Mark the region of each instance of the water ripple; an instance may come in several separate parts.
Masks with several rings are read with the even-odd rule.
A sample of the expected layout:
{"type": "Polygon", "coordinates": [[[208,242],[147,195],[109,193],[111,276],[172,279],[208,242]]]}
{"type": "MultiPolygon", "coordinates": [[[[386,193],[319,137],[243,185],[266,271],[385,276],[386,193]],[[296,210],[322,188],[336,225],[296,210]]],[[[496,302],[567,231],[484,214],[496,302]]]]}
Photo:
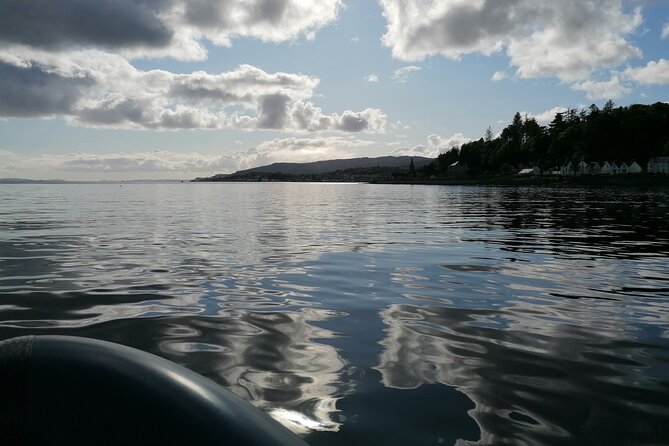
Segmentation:
{"type": "Polygon", "coordinates": [[[669,277],[666,266],[669,255],[669,193],[665,190],[631,190],[296,184],[158,184],[121,187],[110,185],[4,185],[0,190],[0,339],[25,334],[59,333],[95,337],[137,347],[180,363],[212,379],[274,416],[313,444],[668,444],[669,440],[669,277]]]}

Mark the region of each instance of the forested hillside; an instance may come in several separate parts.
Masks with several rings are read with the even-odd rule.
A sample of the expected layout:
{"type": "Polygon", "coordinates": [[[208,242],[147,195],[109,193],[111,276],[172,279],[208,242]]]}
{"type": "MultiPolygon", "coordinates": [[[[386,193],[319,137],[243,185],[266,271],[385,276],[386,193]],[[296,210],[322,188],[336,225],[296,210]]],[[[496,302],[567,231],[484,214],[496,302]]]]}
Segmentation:
{"type": "Polygon", "coordinates": [[[441,155],[431,164],[419,170],[422,176],[446,175],[449,166],[456,161],[466,164],[469,175],[512,173],[520,167],[538,166],[544,169],[552,169],[570,161],[577,163],[581,161],[637,162],[644,167],[651,157],[669,155],[669,104],[659,102],[652,105],[633,105],[626,107],[616,107],[610,100],[602,109],[594,105],[582,110],[573,109],[557,114],[550,124],[542,127],[533,117],[524,117],[517,113],[510,124],[496,138],[489,128],[481,139],[464,144],[459,149],[455,148],[441,155]]]}

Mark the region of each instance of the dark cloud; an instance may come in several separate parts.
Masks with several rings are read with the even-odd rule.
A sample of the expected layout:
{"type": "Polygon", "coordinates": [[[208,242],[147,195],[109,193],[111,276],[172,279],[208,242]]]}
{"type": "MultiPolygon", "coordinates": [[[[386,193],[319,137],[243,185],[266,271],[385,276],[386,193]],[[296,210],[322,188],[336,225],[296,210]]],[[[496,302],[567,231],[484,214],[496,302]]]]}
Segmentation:
{"type": "Polygon", "coordinates": [[[441,46],[446,46],[463,49],[470,48],[477,45],[481,41],[488,38],[497,39],[504,36],[511,31],[525,24],[513,22],[517,17],[522,15],[526,20],[530,19],[534,11],[525,11],[519,0],[487,0],[483,6],[473,6],[468,4],[458,5],[451,7],[448,14],[444,15],[435,21],[418,27],[409,41],[409,45],[419,45],[424,41],[436,41],[441,46]]]}
{"type": "Polygon", "coordinates": [[[258,127],[262,129],[280,129],[285,127],[288,116],[288,105],[291,99],[286,95],[282,94],[266,95],[260,99],[258,114],[258,127]]]}
{"type": "Polygon", "coordinates": [[[171,2],[162,0],[0,0],[0,41],[23,44],[43,48],[56,48],[66,46],[84,46],[93,45],[114,48],[140,46],[165,47],[171,42],[172,32],[158,15],[162,9],[169,6],[171,2]]]}
{"type": "Polygon", "coordinates": [[[265,21],[274,24],[279,24],[288,6],[288,0],[260,0],[253,5],[254,15],[259,21],[265,21]]]}
{"type": "Polygon", "coordinates": [[[192,0],[185,3],[186,18],[188,22],[194,25],[204,27],[233,28],[242,25],[247,26],[263,22],[275,25],[280,24],[289,5],[289,0],[259,0],[243,2],[235,2],[215,0],[192,0]],[[237,23],[232,23],[229,17],[235,17],[237,23]]]}
{"type": "Polygon", "coordinates": [[[358,112],[346,111],[342,114],[325,114],[308,100],[319,80],[300,74],[268,73],[251,66],[241,66],[236,70],[215,75],[202,72],[187,74],[176,74],[161,70],[141,71],[121,57],[96,51],[81,51],[55,55],[49,52],[35,52],[23,55],[23,50],[15,49],[0,57],[0,117],[44,117],[63,116],[72,124],[97,127],[137,129],[218,129],[228,127],[247,129],[270,129],[286,131],[303,131],[384,132],[385,116],[379,109],[368,109],[358,112]],[[257,109],[255,116],[244,114],[253,108],[257,109]]]}
{"type": "Polygon", "coordinates": [[[77,112],[77,118],[80,122],[90,124],[108,126],[112,126],[127,123],[141,123],[148,124],[144,115],[144,111],[146,104],[140,103],[134,100],[126,100],[113,103],[103,104],[95,108],[86,108],[77,112]]]}
{"type": "Polygon", "coordinates": [[[42,117],[56,114],[67,115],[71,113],[74,105],[81,97],[85,89],[94,83],[94,80],[86,77],[78,78],[65,77],[47,68],[34,64],[26,66],[15,66],[0,61],[0,116],[7,117],[42,117]]]}
{"type": "Polygon", "coordinates": [[[367,129],[368,125],[368,121],[358,113],[346,112],[342,115],[337,127],[338,129],[347,132],[359,132],[367,129]]]}
{"type": "Polygon", "coordinates": [[[185,4],[185,16],[187,21],[193,25],[205,27],[225,26],[229,16],[229,12],[233,5],[229,2],[212,0],[191,0],[185,4]]]}
{"type": "Polygon", "coordinates": [[[235,92],[225,91],[218,88],[201,85],[193,85],[183,82],[173,86],[169,92],[170,96],[174,96],[184,98],[193,103],[200,102],[210,102],[214,101],[229,104],[253,104],[254,99],[253,95],[249,93],[245,94],[239,94],[235,92]]]}

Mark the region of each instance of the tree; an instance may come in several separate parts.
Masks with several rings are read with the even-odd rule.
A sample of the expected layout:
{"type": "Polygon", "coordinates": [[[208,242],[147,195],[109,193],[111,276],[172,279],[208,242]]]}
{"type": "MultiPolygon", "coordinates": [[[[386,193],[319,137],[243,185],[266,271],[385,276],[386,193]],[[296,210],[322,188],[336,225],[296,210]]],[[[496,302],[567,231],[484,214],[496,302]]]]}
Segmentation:
{"type": "Polygon", "coordinates": [[[409,171],[410,173],[410,177],[412,178],[416,178],[416,171],[414,163],[413,156],[410,161],[409,171]]]}
{"type": "Polygon", "coordinates": [[[609,99],[604,106],[602,110],[605,113],[611,113],[613,110],[615,106],[615,103],[611,100],[609,99]]]}
{"type": "Polygon", "coordinates": [[[571,109],[563,113],[558,113],[548,126],[541,126],[532,117],[524,118],[517,112],[510,125],[503,129],[499,137],[494,137],[489,126],[484,138],[461,145],[459,152],[456,148],[440,155],[433,163],[437,175],[444,175],[451,164],[457,161],[466,163],[472,175],[498,173],[520,164],[537,164],[545,168],[550,168],[568,161],[635,161],[644,166],[650,157],[669,155],[669,104],[659,102],[652,105],[634,105],[616,108],[612,101],[608,101],[602,110],[593,104],[585,110],[571,109]]]}
{"type": "Polygon", "coordinates": [[[494,136],[492,130],[490,126],[488,126],[487,130],[486,128],[484,139],[486,143],[492,142],[494,138],[494,136]]]}

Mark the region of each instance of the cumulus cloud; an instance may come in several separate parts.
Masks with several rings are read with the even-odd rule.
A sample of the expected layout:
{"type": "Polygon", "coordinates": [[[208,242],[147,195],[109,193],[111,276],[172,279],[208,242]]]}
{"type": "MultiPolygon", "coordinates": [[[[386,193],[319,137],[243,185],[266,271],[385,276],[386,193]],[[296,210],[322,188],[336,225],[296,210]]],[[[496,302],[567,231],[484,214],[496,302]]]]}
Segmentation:
{"type": "Polygon", "coordinates": [[[364,80],[368,82],[373,83],[378,82],[379,79],[377,75],[373,74],[371,74],[369,75],[364,77],[364,80]]]}
{"type": "Polygon", "coordinates": [[[127,0],[98,0],[94,2],[79,0],[65,0],[54,2],[39,0],[23,0],[19,1],[3,0],[1,4],[3,13],[0,17],[0,41],[7,43],[17,43],[46,48],[58,48],[66,46],[97,45],[115,48],[138,45],[145,46],[165,46],[169,44],[173,34],[165,19],[160,16],[161,11],[153,6],[166,7],[169,2],[158,2],[127,0]]]}
{"type": "Polygon", "coordinates": [[[99,154],[80,152],[65,154],[44,154],[31,156],[21,155],[10,151],[0,150],[0,176],[25,176],[35,178],[87,178],[99,179],[114,174],[125,174],[145,178],[153,177],[168,178],[226,173],[278,162],[308,162],[328,159],[349,158],[357,156],[355,151],[373,145],[373,141],[341,137],[327,137],[305,138],[292,137],[265,141],[245,151],[222,154],[182,153],[167,151],[159,151],[135,153],[120,153],[99,154]]]}
{"type": "Polygon", "coordinates": [[[407,124],[406,124],[400,120],[398,120],[390,124],[390,129],[393,131],[398,132],[396,131],[410,130],[411,126],[407,124]]]}
{"type": "Polygon", "coordinates": [[[608,81],[585,81],[573,84],[572,88],[585,92],[588,99],[596,100],[607,99],[615,99],[630,93],[631,89],[622,82],[619,76],[614,76],[608,81]]]}
{"type": "Polygon", "coordinates": [[[564,107],[559,107],[559,106],[551,109],[538,114],[533,114],[525,112],[520,114],[527,116],[525,117],[534,118],[539,124],[545,124],[553,121],[553,120],[558,113],[564,113],[568,111],[568,109],[564,107]]]}
{"type": "Polygon", "coordinates": [[[83,126],[141,129],[233,128],[248,129],[269,129],[300,132],[327,131],[360,132],[383,132],[385,128],[385,115],[377,109],[328,114],[309,102],[320,80],[303,74],[269,73],[249,65],[243,65],[232,71],[216,74],[201,72],[181,74],[160,70],[141,71],[120,56],[94,50],[78,51],[58,54],[16,46],[0,53],[0,117],[40,117],[63,116],[72,124],[83,126]]]}
{"type": "Polygon", "coordinates": [[[85,75],[69,77],[47,69],[30,64],[26,66],[16,66],[0,60],[0,116],[24,117],[47,116],[57,114],[67,114],[80,98],[85,90],[95,83],[93,79],[85,75]]]}
{"type": "Polygon", "coordinates": [[[669,22],[667,22],[663,27],[661,34],[661,37],[664,39],[669,38],[669,22]]]}
{"type": "Polygon", "coordinates": [[[457,148],[472,140],[461,133],[456,133],[447,137],[436,134],[432,134],[428,136],[425,144],[413,146],[414,147],[402,147],[394,150],[391,154],[394,156],[420,156],[432,158],[436,158],[441,154],[449,151],[454,148],[457,148]]]}
{"type": "Polygon", "coordinates": [[[349,138],[336,137],[308,138],[291,137],[289,138],[268,140],[263,142],[253,149],[246,152],[248,165],[250,157],[254,166],[269,164],[276,162],[309,162],[330,159],[339,159],[356,157],[355,150],[376,144],[372,141],[349,138]]]}
{"type": "Polygon", "coordinates": [[[507,78],[508,78],[508,74],[506,72],[502,71],[496,71],[493,75],[491,79],[496,82],[499,81],[503,80],[507,78]]]}
{"type": "Polygon", "coordinates": [[[669,60],[661,59],[657,61],[651,61],[644,67],[626,69],[623,73],[624,77],[640,84],[647,85],[669,85],[669,60]]]}
{"type": "Polygon", "coordinates": [[[387,30],[382,42],[391,49],[394,57],[406,61],[414,61],[438,54],[455,60],[466,54],[479,53],[487,55],[504,50],[521,78],[554,77],[570,82],[585,80],[596,69],[618,66],[633,57],[640,57],[641,52],[628,38],[642,21],[640,10],[626,11],[622,0],[565,0],[558,2],[551,0],[451,0],[447,1],[419,0],[408,2],[401,0],[380,0],[387,23],[387,30]]]}
{"type": "Polygon", "coordinates": [[[407,82],[409,74],[412,72],[420,71],[422,67],[410,65],[412,66],[406,66],[395,70],[392,76],[392,79],[400,83],[407,82]]]}
{"type": "Polygon", "coordinates": [[[63,0],[56,2],[44,0],[0,0],[0,5],[3,12],[0,16],[0,42],[7,44],[22,44],[49,50],[61,50],[71,48],[94,48],[111,49],[133,56],[167,56],[190,60],[206,58],[206,52],[200,41],[205,38],[219,45],[230,45],[232,39],[239,37],[251,37],[273,42],[289,41],[301,36],[312,38],[316,30],[335,20],[342,5],[341,0],[187,0],[63,0]]]}

